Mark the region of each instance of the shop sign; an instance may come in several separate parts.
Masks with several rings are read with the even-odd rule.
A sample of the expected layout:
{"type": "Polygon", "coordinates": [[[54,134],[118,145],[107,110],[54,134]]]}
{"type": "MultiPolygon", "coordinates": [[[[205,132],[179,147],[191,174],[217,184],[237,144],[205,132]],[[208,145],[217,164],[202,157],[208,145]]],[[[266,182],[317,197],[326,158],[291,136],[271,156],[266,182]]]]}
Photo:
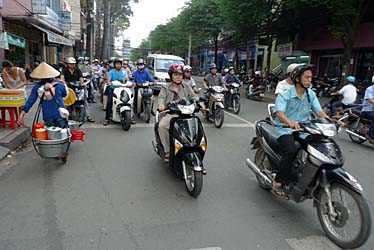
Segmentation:
{"type": "Polygon", "coordinates": [[[48,42],[51,43],[61,44],[69,46],[73,46],[73,45],[72,41],[67,38],[64,37],[50,32],[48,32],[47,35],[48,42]]]}
{"type": "Polygon", "coordinates": [[[61,11],[60,25],[61,23],[60,28],[64,31],[70,31],[71,29],[71,12],[67,11],[61,11]]]}
{"type": "Polygon", "coordinates": [[[55,26],[55,27],[59,27],[59,19],[60,19],[58,15],[54,10],[48,7],[47,8],[47,14],[48,22],[55,26]]]}
{"type": "Polygon", "coordinates": [[[13,45],[21,48],[25,48],[26,42],[24,38],[8,33],[6,33],[7,37],[7,40],[9,45],[13,45]]]}
{"type": "Polygon", "coordinates": [[[9,46],[7,38],[7,36],[6,32],[1,32],[0,35],[0,48],[3,49],[9,50],[9,46]]]}
{"type": "Polygon", "coordinates": [[[47,10],[46,1],[44,0],[32,0],[32,12],[35,14],[45,14],[43,15],[47,14],[47,10]]]}
{"type": "Polygon", "coordinates": [[[277,52],[280,57],[292,56],[290,55],[292,55],[292,43],[286,43],[284,44],[279,44],[277,47],[277,52]]]}

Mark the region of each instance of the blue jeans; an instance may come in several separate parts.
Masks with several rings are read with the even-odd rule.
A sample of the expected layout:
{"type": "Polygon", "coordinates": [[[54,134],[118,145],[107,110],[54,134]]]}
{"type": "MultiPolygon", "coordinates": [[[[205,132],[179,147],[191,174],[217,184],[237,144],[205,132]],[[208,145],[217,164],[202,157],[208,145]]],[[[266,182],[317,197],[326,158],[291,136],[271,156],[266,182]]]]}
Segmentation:
{"type": "Polygon", "coordinates": [[[371,120],[371,123],[368,135],[371,139],[374,139],[374,111],[363,111],[362,114],[363,118],[370,120],[371,120]]]}

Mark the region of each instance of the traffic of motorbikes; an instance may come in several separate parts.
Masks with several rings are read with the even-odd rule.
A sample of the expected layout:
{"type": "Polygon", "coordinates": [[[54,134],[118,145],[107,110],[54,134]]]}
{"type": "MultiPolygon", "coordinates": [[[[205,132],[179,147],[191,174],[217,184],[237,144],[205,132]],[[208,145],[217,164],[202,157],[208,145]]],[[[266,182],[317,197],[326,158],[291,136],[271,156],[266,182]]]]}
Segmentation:
{"type": "MultiPolygon", "coordinates": [[[[225,110],[238,114],[241,109],[241,86],[245,84],[245,95],[248,99],[259,101],[263,99],[267,90],[276,88],[277,81],[274,77],[265,79],[258,70],[250,78],[247,74],[234,75],[232,67],[227,72],[222,84],[209,85],[209,74],[204,80],[205,91],[194,86],[194,92],[200,95],[195,101],[184,98],[176,98],[168,102],[164,110],[159,110],[157,100],[160,93],[171,85],[171,79],[154,77],[154,81],[135,82],[134,77],[111,81],[112,91],[110,121],[121,125],[123,130],[128,131],[133,123],[134,116],[142,117],[147,124],[151,121],[151,117],[155,116],[153,147],[157,155],[164,160],[177,177],[183,179],[188,194],[196,198],[201,194],[206,168],[204,161],[208,139],[205,133],[203,124],[198,114],[200,112],[207,121],[213,123],[216,128],[221,128],[224,122],[225,110]],[[166,152],[159,129],[160,120],[167,115],[172,115],[168,135],[170,150],[166,152]]],[[[284,198],[298,203],[312,199],[320,223],[328,238],[341,248],[346,249],[358,248],[368,240],[371,230],[371,217],[368,205],[363,195],[363,189],[358,180],[344,169],[344,155],[333,137],[340,133],[342,122],[346,128],[346,132],[354,143],[361,144],[367,141],[371,121],[362,117],[360,104],[346,106],[344,110],[333,111],[332,105],[338,97],[334,96],[323,108],[333,119],[318,118],[311,112],[309,121],[300,123],[300,129],[294,132],[309,135],[311,139],[303,146],[295,142],[298,153],[292,164],[291,181],[285,190],[284,198]]],[[[251,149],[255,151],[253,159],[247,158],[246,163],[255,175],[261,188],[268,191],[274,190],[273,184],[279,171],[283,148],[275,137],[276,131],[274,104],[268,104],[268,115],[262,120],[256,121],[254,127],[255,135],[250,142],[251,149]]],[[[68,107],[70,115],[69,119],[77,121],[82,125],[86,119],[86,103],[95,103],[95,91],[99,92],[101,101],[104,102],[105,85],[103,77],[85,74],[83,82],[79,81],[67,82],[67,87],[76,95],[68,107]]],[[[339,84],[337,79],[314,79],[312,88],[318,96],[331,96],[337,91],[339,84]]],[[[210,68],[217,68],[213,63],[210,68]]]]}

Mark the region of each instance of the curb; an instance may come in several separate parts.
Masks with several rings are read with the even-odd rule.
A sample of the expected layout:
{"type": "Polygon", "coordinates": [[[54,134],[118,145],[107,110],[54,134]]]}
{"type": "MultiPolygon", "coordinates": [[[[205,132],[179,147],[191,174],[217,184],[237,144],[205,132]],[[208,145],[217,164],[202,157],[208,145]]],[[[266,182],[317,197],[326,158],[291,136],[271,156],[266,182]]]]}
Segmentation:
{"type": "Polygon", "coordinates": [[[23,128],[19,128],[5,137],[1,138],[0,146],[2,146],[12,150],[16,149],[18,146],[28,139],[31,133],[31,131],[29,127],[21,127],[23,128]]]}
{"type": "Polygon", "coordinates": [[[28,139],[30,137],[31,131],[29,127],[21,127],[23,128],[19,128],[6,136],[0,139],[0,160],[1,160],[11,151],[15,149],[28,139]]]}

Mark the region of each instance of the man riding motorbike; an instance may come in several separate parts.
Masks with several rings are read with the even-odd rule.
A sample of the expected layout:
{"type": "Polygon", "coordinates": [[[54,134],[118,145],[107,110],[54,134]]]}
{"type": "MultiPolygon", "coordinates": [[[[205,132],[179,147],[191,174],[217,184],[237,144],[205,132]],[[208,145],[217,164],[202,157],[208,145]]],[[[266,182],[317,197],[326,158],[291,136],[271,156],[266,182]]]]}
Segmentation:
{"type": "Polygon", "coordinates": [[[230,67],[228,72],[229,73],[225,75],[224,80],[227,86],[228,85],[232,83],[235,83],[240,84],[240,80],[239,79],[235,74],[235,72],[234,67],[230,67]]]}
{"type": "Polygon", "coordinates": [[[98,59],[94,59],[94,61],[92,65],[91,65],[93,73],[93,77],[92,79],[93,85],[95,90],[97,90],[100,84],[100,81],[103,77],[102,71],[102,67],[100,66],[99,61],[98,59]]]}
{"type": "Polygon", "coordinates": [[[111,117],[113,101],[113,91],[115,87],[113,86],[112,85],[112,81],[125,81],[129,80],[126,72],[122,67],[122,62],[120,59],[116,58],[113,60],[115,68],[109,72],[108,77],[106,84],[107,85],[104,93],[107,97],[106,110],[105,120],[103,123],[104,127],[105,126],[109,125],[109,122],[111,117]]]}
{"type": "Polygon", "coordinates": [[[289,185],[292,166],[293,161],[298,152],[298,148],[294,146],[297,140],[303,146],[308,139],[306,134],[300,133],[294,133],[293,130],[300,130],[300,126],[298,122],[304,122],[310,120],[310,110],[314,111],[321,118],[330,118],[323,112],[315,92],[309,88],[311,84],[312,76],[312,66],[303,64],[296,67],[291,74],[291,78],[295,86],[286,91],[280,93],[276,99],[274,111],[277,117],[275,120],[276,134],[278,141],[283,149],[283,153],[280,165],[280,169],[273,183],[273,187],[276,194],[281,196],[286,195],[282,188],[289,185]],[[283,125],[290,126],[286,129],[283,125]]]}
{"type": "Polygon", "coordinates": [[[137,69],[132,75],[133,81],[135,84],[135,94],[134,105],[135,109],[134,110],[136,114],[136,109],[138,101],[138,97],[139,87],[137,86],[141,86],[143,83],[148,82],[155,82],[155,81],[148,70],[145,69],[145,64],[143,59],[138,59],[137,62],[137,69]]]}
{"type": "MultiPolygon", "coordinates": [[[[62,71],[61,76],[61,81],[65,83],[70,82],[81,81],[79,82],[84,83],[84,81],[81,70],[77,67],[76,66],[76,62],[75,58],[71,57],[70,57],[66,59],[67,68],[62,71]]],[[[86,99],[85,104],[85,108],[86,118],[88,122],[95,122],[95,121],[90,115],[90,107],[86,99]]],[[[86,88],[85,90],[86,96],[88,96],[86,88]]]]}
{"type": "Polygon", "coordinates": [[[370,128],[368,133],[369,141],[370,143],[374,144],[374,76],[372,78],[372,83],[373,85],[369,87],[366,89],[364,98],[363,105],[362,114],[365,119],[371,120],[370,128]]]}
{"type": "MultiPolygon", "coordinates": [[[[90,79],[94,74],[93,68],[92,67],[89,63],[89,57],[85,57],[83,63],[84,64],[79,64],[79,66],[78,66],[80,70],[81,71],[84,78],[86,77],[90,79]]],[[[95,103],[96,103],[96,101],[94,97],[94,89],[93,82],[92,80],[89,84],[89,89],[87,92],[87,98],[89,97],[88,94],[92,97],[92,102],[95,103]]]]}
{"type": "Polygon", "coordinates": [[[183,68],[184,73],[183,76],[183,83],[189,85],[194,91],[197,95],[199,92],[199,91],[196,84],[194,80],[191,76],[192,72],[192,67],[188,65],[185,65],[183,68]]]}
{"type": "MultiPolygon", "coordinates": [[[[224,76],[225,85],[228,89],[232,83],[236,83],[240,85],[241,85],[241,83],[239,79],[235,74],[235,70],[234,67],[230,67],[228,70],[228,73],[224,76]]],[[[228,91],[226,92],[225,93],[225,104],[227,107],[227,105],[229,98],[230,93],[228,91]]]]}
{"type": "Polygon", "coordinates": [[[294,84],[292,81],[291,75],[292,71],[300,64],[293,63],[288,66],[286,72],[286,79],[283,80],[278,83],[276,87],[275,94],[276,96],[282,92],[287,90],[294,86],[294,84]]]}
{"type": "MultiPolygon", "coordinates": [[[[227,89],[225,85],[225,82],[221,74],[217,73],[217,68],[215,63],[211,63],[209,68],[210,72],[207,76],[203,81],[203,85],[205,90],[209,90],[209,88],[215,86],[219,86],[223,87],[226,92],[227,90],[227,89]]],[[[207,91],[205,94],[206,98],[209,100],[210,93],[207,91]]],[[[208,106],[206,102],[206,107],[208,106]]]]}
{"type": "MultiPolygon", "coordinates": [[[[168,103],[177,100],[181,99],[186,98],[192,101],[198,101],[199,99],[193,91],[191,87],[182,81],[183,73],[183,66],[174,64],[169,67],[168,73],[171,80],[171,83],[166,86],[163,86],[160,92],[158,99],[158,110],[161,112],[165,110],[168,103]]],[[[171,114],[167,114],[163,117],[162,117],[159,123],[159,133],[162,144],[164,148],[165,156],[164,158],[165,162],[169,162],[169,152],[170,148],[169,141],[169,136],[170,120],[176,116],[171,114]]]]}
{"type": "Polygon", "coordinates": [[[123,67],[126,72],[127,73],[129,78],[133,77],[132,76],[132,72],[131,69],[129,65],[129,61],[128,60],[124,60],[123,63],[123,67]]]}
{"type": "Polygon", "coordinates": [[[337,103],[334,104],[330,103],[332,104],[334,108],[339,108],[345,109],[349,107],[349,105],[351,105],[355,103],[357,96],[357,90],[354,84],[356,80],[354,76],[348,76],[346,79],[346,85],[341,89],[340,90],[333,93],[330,95],[335,96],[342,95],[343,97],[343,99],[337,103]]]}

